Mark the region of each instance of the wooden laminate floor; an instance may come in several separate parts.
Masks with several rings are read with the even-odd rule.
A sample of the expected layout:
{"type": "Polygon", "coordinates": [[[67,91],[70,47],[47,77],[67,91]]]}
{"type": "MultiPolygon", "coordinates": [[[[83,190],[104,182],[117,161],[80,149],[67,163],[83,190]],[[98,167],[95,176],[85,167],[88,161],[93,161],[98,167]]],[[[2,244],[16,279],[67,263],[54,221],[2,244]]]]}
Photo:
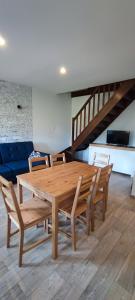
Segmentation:
{"type": "MultiPolygon", "coordinates": [[[[116,300],[121,299],[126,300],[135,300],[135,199],[129,197],[131,183],[131,179],[127,176],[113,174],[111,178],[109,193],[108,211],[106,216],[106,220],[103,224],[99,219],[96,223],[96,229],[94,233],[87,237],[84,230],[83,225],[79,225],[79,233],[78,250],[73,254],[70,240],[60,235],[59,240],[59,260],[53,261],[51,257],[51,240],[44,244],[24,255],[24,265],[21,269],[17,267],[18,261],[18,241],[17,236],[12,239],[12,247],[7,250],[5,246],[6,232],[6,224],[5,209],[0,196],[0,290],[0,299],[31,299],[35,300],[39,299],[72,300],[103,300],[116,300]]],[[[28,230],[25,239],[26,241],[30,239],[35,240],[38,236],[43,234],[43,228],[35,228],[31,230],[28,230]]],[[[61,221],[63,226],[65,221],[61,221]]],[[[26,192],[26,198],[29,192],[26,192]]]]}

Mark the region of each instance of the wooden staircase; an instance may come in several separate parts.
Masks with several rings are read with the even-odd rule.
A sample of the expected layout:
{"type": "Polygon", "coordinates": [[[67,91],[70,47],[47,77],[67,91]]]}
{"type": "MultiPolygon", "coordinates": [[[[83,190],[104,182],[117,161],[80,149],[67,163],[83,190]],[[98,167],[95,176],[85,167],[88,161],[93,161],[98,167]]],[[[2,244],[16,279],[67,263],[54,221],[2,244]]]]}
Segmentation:
{"type": "Polygon", "coordinates": [[[105,86],[99,86],[95,88],[92,88],[92,92],[90,96],[80,110],[72,120],[72,148],[67,151],[73,154],[75,151],[82,150],[86,149],[90,143],[92,143],[111,123],[130,105],[135,98],[135,78],[130,80],[124,81],[118,83],[103,85],[105,86]]]}

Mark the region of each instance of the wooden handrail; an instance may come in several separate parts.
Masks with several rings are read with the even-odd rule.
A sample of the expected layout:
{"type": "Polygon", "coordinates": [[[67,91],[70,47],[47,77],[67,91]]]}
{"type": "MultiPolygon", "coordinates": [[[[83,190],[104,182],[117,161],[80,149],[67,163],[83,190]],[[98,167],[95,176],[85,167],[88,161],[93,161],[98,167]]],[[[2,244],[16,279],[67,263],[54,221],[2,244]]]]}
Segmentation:
{"type": "MultiPolygon", "coordinates": [[[[124,81],[114,82],[108,84],[104,84],[97,86],[95,86],[84,89],[79,90],[71,91],[71,97],[74,98],[74,97],[87,96],[91,95],[96,87],[100,87],[100,90],[102,93],[105,87],[108,91],[108,86],[110,86],[110,91],[113,91],[114,90],[114,86],[116,86],[117,89],[120,85],[121,83],[122,85],[125,80],[124,81]]],[[[127,80],[129,81],[132,79],[127,80]]]]}

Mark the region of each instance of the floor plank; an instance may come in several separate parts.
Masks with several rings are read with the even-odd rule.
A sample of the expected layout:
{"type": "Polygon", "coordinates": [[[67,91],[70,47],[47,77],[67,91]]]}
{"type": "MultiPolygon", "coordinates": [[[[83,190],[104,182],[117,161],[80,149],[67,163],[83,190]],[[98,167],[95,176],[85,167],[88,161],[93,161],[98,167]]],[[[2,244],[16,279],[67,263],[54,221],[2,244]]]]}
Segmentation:
{"type": "Polygon", "coordinates": [[[134,246],[131,251],[126,260],[118,276],[117,280],[119,284],[123,287],[129,292],[132,294],[134,293],[135,283],[135,246],[134,246]]]}
{"type": "Polygon", "coordinates": [[[130,294],[123,288],[115,282],[114,282],[111,287],[108,291],[104,299],[105,300],[115,299],[116,300],[131,300],[132,298],[130,294]]]}

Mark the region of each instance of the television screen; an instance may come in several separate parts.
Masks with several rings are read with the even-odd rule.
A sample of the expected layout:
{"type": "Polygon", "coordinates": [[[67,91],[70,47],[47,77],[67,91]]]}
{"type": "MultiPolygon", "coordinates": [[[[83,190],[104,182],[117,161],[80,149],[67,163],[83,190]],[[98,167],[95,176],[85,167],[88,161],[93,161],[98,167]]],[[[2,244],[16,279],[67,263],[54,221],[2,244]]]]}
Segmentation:
{"type": "Polygon", "coordinates": [[[128,131],[111,130],[110,130],[108,130],[107,133],[107,143],[113,144],[117,145],[126,146],[129,144],[129,136],[130,132],[128,131]]]}

